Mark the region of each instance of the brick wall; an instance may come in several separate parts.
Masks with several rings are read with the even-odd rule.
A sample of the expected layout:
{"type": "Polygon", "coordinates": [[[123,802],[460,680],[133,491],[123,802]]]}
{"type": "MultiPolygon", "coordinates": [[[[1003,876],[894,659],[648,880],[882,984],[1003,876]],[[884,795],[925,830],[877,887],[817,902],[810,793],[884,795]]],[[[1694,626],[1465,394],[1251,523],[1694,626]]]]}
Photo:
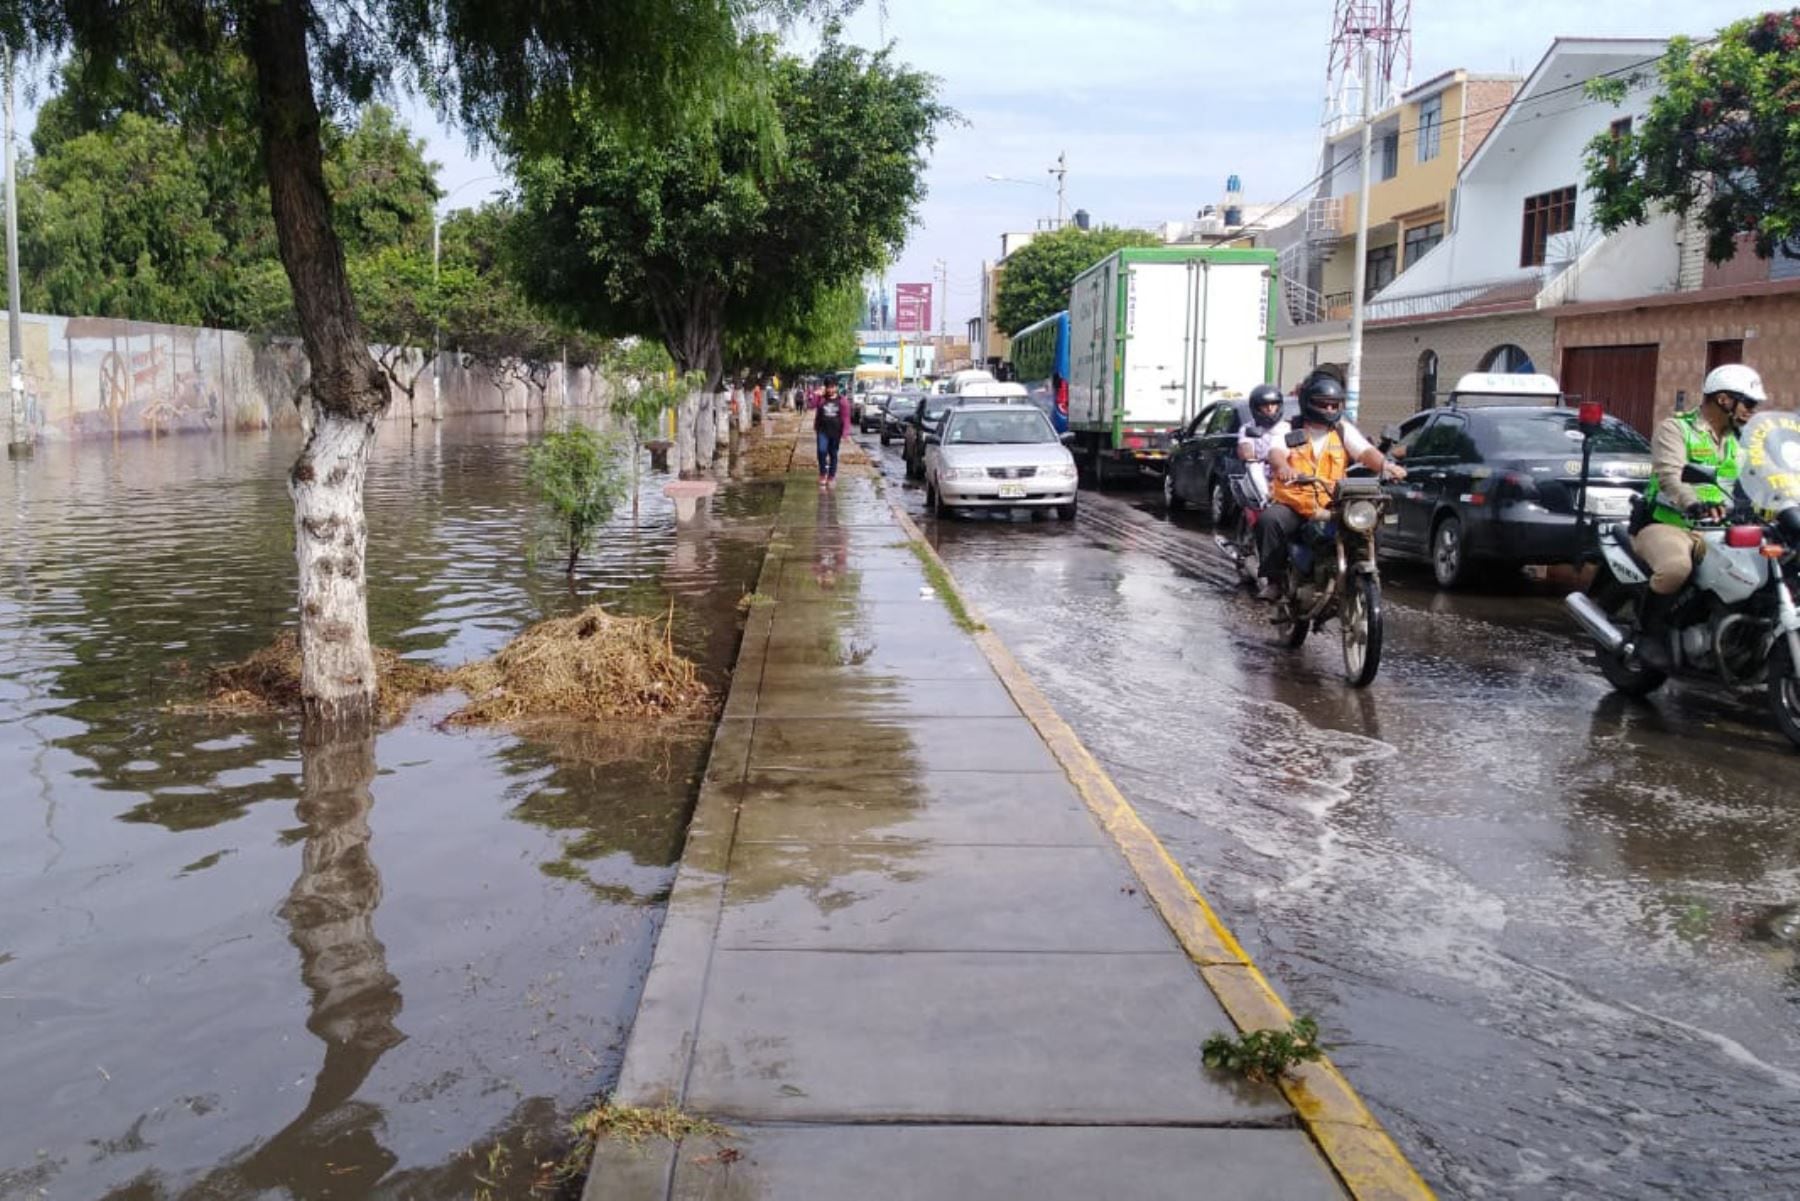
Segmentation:
{"type": "Polygon", "coordinates": [[[1547,315],[1531,312],[1488,317],[1411,324],[1371,329],[1365,333],[1363,381],[1359,425],[1365,429],[1379,429],[1382,425],[1404,419],[1419,409],[1419,361],[1426,350],[1435,351],[1438,356],[1438,398],[1446,397],[1460,375],[1480,369],[1481,360],[1494,348],[1510,342],[1527,351],[1538,371],[1555,374],[1555,322],[1547,315]]]}
{"type": "Polygon", "coordinates": [[[1462,144],[1462,161],[1466,164],[1504,113],[1504,109],[1520,86],[1519,80],[1479,80],[1468,83],[1464,100],[1465,112],[1473,115],[1465,121],[1462,144]]]}
{"type": "Polygon", "coordinates": [[[1707,343],[1716,340],[1743,339],[1744,361],[1761,372],[1775,407],[1800,407],[1792,380],[1800,379],[1800,293],[1791,292],[1770,296],[1709,299],[1702,296],[1690,303],[1566,316],[1556,321],[1556,364],[1566,347],[1655,344],[1659,346],[1655,403],[1658,420],[1673,412],[1677,391],[1685,391],[1690,406],[1698,401],[1707,361],[1707,343]]]}

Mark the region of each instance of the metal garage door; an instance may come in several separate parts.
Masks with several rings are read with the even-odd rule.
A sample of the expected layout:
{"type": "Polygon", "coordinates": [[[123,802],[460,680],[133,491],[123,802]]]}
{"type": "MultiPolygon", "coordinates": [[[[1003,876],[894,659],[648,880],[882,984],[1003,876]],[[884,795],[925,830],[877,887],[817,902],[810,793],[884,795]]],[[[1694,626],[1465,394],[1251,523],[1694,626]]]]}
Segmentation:
{"type": "Polygon", "coordinates": [[[1567,348],[1563,355],[1561,384],[1566,394],[1602,404],[1609,415],[1618,417],[1648,436],[1654,423],[1658,345],[1635,345],[1567,348]]]}

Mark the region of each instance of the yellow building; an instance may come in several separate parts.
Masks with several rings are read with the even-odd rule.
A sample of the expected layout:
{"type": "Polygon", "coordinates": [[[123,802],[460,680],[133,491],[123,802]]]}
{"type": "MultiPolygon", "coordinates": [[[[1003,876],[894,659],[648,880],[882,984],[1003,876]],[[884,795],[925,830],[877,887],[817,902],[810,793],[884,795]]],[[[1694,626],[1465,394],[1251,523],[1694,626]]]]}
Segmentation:
{"type": "MultiPolygon", "coordinates": [[[[1521,85],[1519,76],[1476,74],[1457,68],[1419,84],[1371,120],[1369,231],[1364,297],[1373,295],[1439,243],[1450,226],[1456,179],[1521,85]]],[[[1348,357],[1348,330],[1354,282],[1362,126],[1359,122],[1329,136],[1322,150],[1319,191],[1300,216],[1268,244],[1282,248],[1283,304],[1277,345],[1279,383],[1290,388],[1320,363],[1344,364],[1348,357]]]]}

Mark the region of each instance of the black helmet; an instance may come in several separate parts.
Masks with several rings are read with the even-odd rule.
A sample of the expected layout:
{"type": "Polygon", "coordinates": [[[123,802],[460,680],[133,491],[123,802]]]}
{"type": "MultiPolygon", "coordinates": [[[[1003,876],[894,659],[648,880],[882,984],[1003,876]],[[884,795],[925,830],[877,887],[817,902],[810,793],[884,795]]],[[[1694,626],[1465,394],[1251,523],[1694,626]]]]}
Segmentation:
{"type": "Polygon", "coordinates": [[[1303,421],[1335,427],[1341,420],[1346,397],[1345,388],[1329,375],[1315,375],[1304,383],[1299,392],[1299,403],[1303,421]],[[1321,402],[1335,402],[1335,406],[1328,410],[1321,407],[1321,402]]]}
{"type": "Polygon", "coordinates": [[[1254,423],[1264,429],[1271,429],[1280,419],[1283,400],[1280,389],[1273,384],[1259,384],[1249,392],[1248,405],[1254,423]]]}

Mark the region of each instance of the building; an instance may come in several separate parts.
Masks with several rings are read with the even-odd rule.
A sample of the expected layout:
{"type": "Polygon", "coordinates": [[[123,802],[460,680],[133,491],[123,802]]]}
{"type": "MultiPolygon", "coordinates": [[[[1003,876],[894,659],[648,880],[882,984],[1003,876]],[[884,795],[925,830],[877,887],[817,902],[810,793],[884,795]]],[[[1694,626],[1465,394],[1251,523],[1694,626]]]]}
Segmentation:
{"type": "Polygon", "coordinates": [[[969,322],[968,340],[974,362],[978,365],[988,365],[1006,359],[1010,346],[1010,340],[994,321],[998,305],[998,287],[1007,257],[1032,241],[1038,231],[1006,232],[1000,235],[1001,252],[998,260],[981,262],[980,309],[978,317],[969,322]]]}
{"type": "Polygon", "coordinates": [[[903,354],[902,376],[906,379],[922,378],[933,373],[937,361],[938,339],[931,335],[902,335],[892,330],[866,330],[857,331],[859,365],[883,364],[890,365],[901,364],[903,354]]]}
{"type": "Polygon", "coordinates": [[[1655,86],[1652,65],[1667,44],[1660,39],[1557,39],[1460,174],[1449,234],[1379,293],[1367,310],[1361,420],[1379,425],[1430,405],[1467,371],[1544,371],[1562,376],[1565,390],[1600,400],[1642,429],[1677,402],[1675,392],[1696,386],[1707,360],[1748,352],[1769,297],[1788,286],[1763,265],[1736,266],[1736,274],[1703,269],[1704,238],[1670,214],[1604,236],[1594,225],[1583,157],[1591,141],[1642,118],[1655,86]],[[1591,100],[1583,91],[1586,81],[1602,74],[1633,81],[1621,105],[1591,100]],[[1708,317],[1707,301],[1730,299],[1746,317],[1733,323],[1708,317]],[[1657,350],[1664,338],[1679,342],[1681,349],[1665,357],[1657,350]]]}
{"type": "MultiPolygon", "coordinates": [[[[1372,153],[1365,296],[1373,296],[1422,259],[1448,235],[1460,172],[1482,145],[1522,82],[1517,76],[1476,74],[1457,68],[1415,86],[1370,121],[1372,153]]],[[[1291,388],[1319,364],[1347,362],[1361,173],[1360,152],[1363,126],[1360,121],[1331,134],[1322,148],[1318,191],[1294,220],[1265,237],[1261,244],[1281,249],[1283,302],[1277,340],[1278,383],[1291,388]]]]}

